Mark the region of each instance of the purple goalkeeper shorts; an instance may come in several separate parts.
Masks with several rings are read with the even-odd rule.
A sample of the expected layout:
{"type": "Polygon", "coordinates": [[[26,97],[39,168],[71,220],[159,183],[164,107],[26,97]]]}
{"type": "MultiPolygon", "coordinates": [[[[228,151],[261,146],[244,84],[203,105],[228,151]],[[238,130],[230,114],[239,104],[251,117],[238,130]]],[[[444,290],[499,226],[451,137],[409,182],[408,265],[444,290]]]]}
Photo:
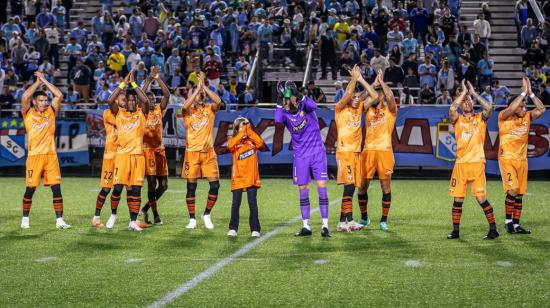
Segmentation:
{"type": "Polygon", "coordinates": [[[324,151],[319,153],[305,157],[295,157],[293,165],[293,183],[296,185],[304,185],[308,184],[311,180],[311,173],[316,181],[328,180],[327,167],[327,161],[326,154],[324,151]]]}

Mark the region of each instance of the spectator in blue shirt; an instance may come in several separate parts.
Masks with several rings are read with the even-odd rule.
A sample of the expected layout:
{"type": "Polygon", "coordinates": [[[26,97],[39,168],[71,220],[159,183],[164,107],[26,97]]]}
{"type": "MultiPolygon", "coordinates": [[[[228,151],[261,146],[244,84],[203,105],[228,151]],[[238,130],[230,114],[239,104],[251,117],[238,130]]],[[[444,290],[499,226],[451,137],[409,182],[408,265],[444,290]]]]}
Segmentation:
{"type": "Polygon", "coordinates": [[[422,1],[417,1],[417,7],[412,10],[410,15],[411,21],[411,25],[413,29],[413,34],[416,39],[420,34],[424,47],[426,44],[426,36],[428,31],[428,27],[429,15],[426,9],[422,7],[422,1]]]}
{"type": "Polygon", "coordinates": [[[41,13],[36,16],[36,22],[39,28],[45,28],[49,26],[50,24],[55,22],[53,14],[50,13],[47,7],[43,7],[41,13]]]}
{"type": "Polygon", "coordinates": [[[488,54],[486,50],[483,51],[483,55],[482,57],[477,64],[477,68],[479,73],[479,85],[482,89],[486,86],[490,86],[492,83],[493,72],[494,60],[489,58],[488,54]]]}
{"type": "Polygon", "coordinates": [[[267,18],[265,18],[263,23],[258,29],[257,33],[259,38],[260,46],[261,58],[262,56],[263,61],[267,61],[269,58],[269,45],[272,41],[273,28],[270,23],[270,20],[267,18]]]}
{"type": "Polygon", "coordinates": [[[427,84],[430,89],[434,90],[434,88],[436,84],[437,70],[435,65],[431,63],[431,57],[428,53],[425,58],[425,63],[420,65],[418,68],[418,72],[420,77],[420,85],[422,85],[427,84]]]}
{"type": "Polygon", "coordinates": [[[20,33],[20,28],[14,22],[13,16],[8,19],[8,23],[7,23],[2,26],[2,32],[5,39],[8,42],[12,39],[14,31],[15,32],[20,33]]]}
{"type": "Polygon", "coordinates": [[[425,50],[424,50],[426,54],[431,54],[433,60],[436,65],[439,65],[441,57],[442,49],[440,45],[436,43],[436,38],[432,36],[430,36],[429,40],[431,40],[429,44],[425,46],[425,50]]]}
{"type": "Polygon", "coordinates": [[[217,87],[217,92],[222,101],[225,105],[227,111],[236,111],[237,107],[237,98],[226,89],[223,85],[223,84],[219,83],[217,87]]]}
{"type": "Polygon", "coordinates": [[[341,81],[336,81],[334,84],[336,92],[335,94],[334,101],[335,104],[339,102],[342,98],[345,92],[341,81]]]}

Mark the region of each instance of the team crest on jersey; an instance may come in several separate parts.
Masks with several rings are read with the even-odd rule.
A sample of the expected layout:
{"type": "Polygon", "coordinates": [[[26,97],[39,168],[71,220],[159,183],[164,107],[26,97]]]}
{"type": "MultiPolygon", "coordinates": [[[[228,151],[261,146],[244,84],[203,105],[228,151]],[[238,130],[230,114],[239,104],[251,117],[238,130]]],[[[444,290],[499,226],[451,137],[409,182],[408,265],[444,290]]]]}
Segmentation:
{"type": "Polygon", "coordinates": [[[436,158],[447,161],[454,161],[456,157],[456,149],[457,147],[454,132],[453,126],[449,123],[447,118],[444,118],[441,123],[437,123],[436,152],[436,158]]]}

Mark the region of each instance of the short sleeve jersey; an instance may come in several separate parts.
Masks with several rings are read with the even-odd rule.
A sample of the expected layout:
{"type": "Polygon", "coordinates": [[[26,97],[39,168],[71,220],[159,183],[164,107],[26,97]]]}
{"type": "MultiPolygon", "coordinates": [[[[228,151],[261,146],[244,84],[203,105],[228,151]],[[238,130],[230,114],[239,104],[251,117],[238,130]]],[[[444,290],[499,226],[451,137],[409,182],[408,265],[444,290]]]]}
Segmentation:
{"type": "Polygon", "coordinates": [[[28,138],[28,156],[47,154],[56,154],[55,137],[55,131],[56,125],[55,118],[56,116],[53,107],[48,107],[44,112],[40,112],[31,107],[26,113],[23,113],[24,122],[28,138]]]}

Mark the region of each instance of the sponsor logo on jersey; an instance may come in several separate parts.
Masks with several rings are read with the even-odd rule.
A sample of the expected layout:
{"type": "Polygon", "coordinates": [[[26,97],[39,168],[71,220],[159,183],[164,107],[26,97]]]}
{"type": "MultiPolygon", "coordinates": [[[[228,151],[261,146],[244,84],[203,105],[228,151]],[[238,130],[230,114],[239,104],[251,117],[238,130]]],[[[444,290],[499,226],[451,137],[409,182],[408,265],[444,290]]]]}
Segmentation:
{"type": "Polygon", "coordinates": [[[294,132],[298,132],[302,131],[307,124],[307,118],[303,118],[303,120],[297,125],[292,127],[292,129],[294,132]]]}
{"type": "Polygon", "coordinates": [[[49,121],[45,121],[41,123],[33,123],[33,130],[39,131],[43,129],[49,125],[49,121]]]}
{"type": "Polygon", "coordinates": [[[238,160],[243,160],[254,155],[254,149],[249,149],[251,150],[248,150],[243,153],[242,153],[238,156],[238,160]]]}
{"type": "Polygon", "coordinates": [[[523,127],[515,129],[514,129],[509,132],[509,135],[519,136],[523,136],[529,133],[529,127],[523,127]]]}
{"type": "Polygon", "coordinates": [[[198,130],[207,125],[208,123],[208,119],[203,119],[203,120],[195,122],[191,122],[191,124],[190,124],[193,129],[198,130]]]}
{"type": "Polygon", "coordinates": [[[136,120],[136,122],[125,124],[121,126],[121,130],[125,130],[127,131],[132,130],[138,126],[138,122],[136,120]]]}

